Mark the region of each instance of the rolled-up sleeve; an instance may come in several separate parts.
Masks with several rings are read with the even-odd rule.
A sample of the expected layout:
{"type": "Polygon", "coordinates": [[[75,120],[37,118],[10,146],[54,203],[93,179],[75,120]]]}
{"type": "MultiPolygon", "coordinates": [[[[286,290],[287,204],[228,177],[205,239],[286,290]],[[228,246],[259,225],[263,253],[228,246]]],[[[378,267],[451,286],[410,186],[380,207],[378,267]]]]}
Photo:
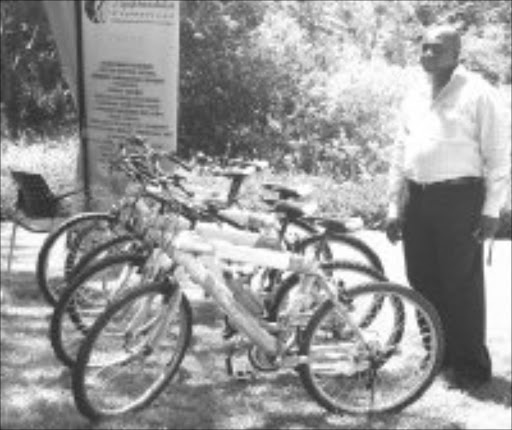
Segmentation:
{"type": "Polygon", "coordinates": [[[477,112],[479,127],[480,148],[483,160],[486,191],[482,214],[492,217],[499,217],[500,211],[504,207],[510,189],[511,155],[510,123],[508,119],[505,104],[495,89],[491,88],[481,94],[478,100],[477,112]]]}

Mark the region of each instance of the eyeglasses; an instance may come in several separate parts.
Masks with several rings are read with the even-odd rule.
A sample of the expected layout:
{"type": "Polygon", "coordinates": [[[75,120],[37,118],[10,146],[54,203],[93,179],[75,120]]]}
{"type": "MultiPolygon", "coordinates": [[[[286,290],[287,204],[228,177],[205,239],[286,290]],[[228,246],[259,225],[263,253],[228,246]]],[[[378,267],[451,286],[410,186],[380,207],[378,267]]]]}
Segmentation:
{"type": "Polygon", "coordinates": [[[435,55],[442,53],[444,48],[442,44],[432,43],[425,43],[421,45],[422,53],[426,53],[428,51],[435,55]]]}

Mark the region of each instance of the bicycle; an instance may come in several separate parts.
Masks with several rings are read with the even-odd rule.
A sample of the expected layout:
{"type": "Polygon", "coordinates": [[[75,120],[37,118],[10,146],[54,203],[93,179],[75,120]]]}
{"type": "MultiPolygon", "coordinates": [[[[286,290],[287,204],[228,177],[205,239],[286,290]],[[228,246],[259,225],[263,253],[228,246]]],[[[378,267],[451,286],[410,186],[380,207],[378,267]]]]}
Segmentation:
{"type": "MultiPolygon", "coordinates": [[[[154,400],[175,375],[190,343],[192,324],[190,305],[184,290],[201,286],[249,341],[253,358],[258,357],[275,369],[296,369],[307,393],[327,410],[338,413],[382,413],[399,411],[419,398],[431,384],[440,366],[444,347],[443,334],[439,318],[433,306],[414,290],[395,284],[380,282],[356,287],[347,295],[330,281],[317,262],[308,257],[281,251],[250,247],[258,238],[247,233],[247,244],[237,245],[217,240],[207,240],[193,231],[186,231],[175,222],[167,220],[167,232],[148,230],[147,234],[158,241],[168,257],[167,261],[159,260],[156,281],[136,288],[117,300],[105,309],[91,327],[79,349],[76,363],[72,370],[72,389],[75,402],[79,412],[92,419],[116,415],[141,408],[154,400]],[[233,285],[222,275],[223,265],[246,264],[303,274],[321,288],[326,299],[308,320],[303,331],[293,323],[302,316],[298,308],[289,315],[280,315],[276,322],[265,321],[261,315],[253,313],[241,297],[250,297],[250,292],[233,285]],[[385,303],[398,300],[404,305],[404,328],[399,347],[393,335],[395,324],[384,311],[379,312],[379,321],[365,327],[360,322],[359,310],[363,308],[363,314],[376,295],[386,298],[385,303]],[[116,380],[107,380],[111,370],[116,380]],[[119,381],[123,372],[127,372],[125,381],[119,381]],[[296,331],[298,336],[290,337],[289,333],[296,331]],[[136,370],[128,369],[135,364],[136,370]]],[[[136,201],[137,211],[147,211],[136,201]]]]}
{"type": "MultiPolygon", "coordinates": [[[[112,297],[125,287],[127,277],[120,281],[111,274],[124,273],[111,267],[126,264],[128,273],[132,269],[142,273],[155,244],[144,241],[143,236],[139,231],[139,242],[129,241],[130,248],[123,253],[105,256],[105,248],[109,249],[111,245],[107,242],[85,255],[71,274],[68,284],[54,308],[50,326],[50,338],[56,357],[66,365],[70,367],[74,364],[77,346],[94,320],[93,316],[98,315],[112,297]],[[101,284],[101,290],[97,285],[101,284]],[[94,297],[96,302],[91,301],[94,297]],[[104,271],[106,275],[102,278],[104,271]]],[[[193,208],[184,201],[179,202],[179,209],[175,206],[179,201],[171,196],[154,195],[143,188],[137,198],[149,198],[159,202],[160,206],[158,212],[163,213],[166,207],[184,214],[191,224],[202,218],[200,214],[193,215],[193,208]]],[[[366,279],[384,279],[383,275],[360,264],[349,262],[334,262],[327,267],[331,273],[336,269],[344,274],[348,271],[363,274],[366,279]]],[[[279,304],[292,285],[288,282],[283,284],[283,288],[277,288],[276,305],[267,299],[266,305],[270,318],[275,314],[279,304]]],[[[126,205],[124,214],[120,209],[119,222],[124,224],[135,233],[134,226],[143,224],[141,220],[134,219],[131,209],[126,205]]],[[[197,231],[210,236],[213,231],[201,229],[196,225],[197,231]]],[[[273,290],[271,285],[266,284],[264,295],[273,290]]],[[[229,322],[226,320],[226,327],[229,328],[229,322]]],[[[118,242],[114,238],[110,243],[118,242]]],[[[201,207],[195,206],[197,212],[201,207]]],[[[209,216],[213,216],[213,212],[209,212],[209,216]]],[[[214,231],[215,235],[220,232],[214,231]]],[[[220,233],[225,234],[221,229],[220,233]]]]}
{"type": "MultiPolygon", "coordinates": [[[[61,297],[65,296],[65,300],[59,300],[55,306],[50,333],[51,342],[57,357],[65,364],[69,366],[73,365],[75,355],[73,351],[69,352],[64,345],[70,339],[81,338],[93,320],[89,319],[87,325],[83,319],[84,311],[80,309],[85,304],[90,306],[89,301],[84,301],[81,297],[88,292],[85,282],[92,271],[87,271],[87,277],[79,277],[78,282],[73,282],[74,277],[79,275],[84,270],[94,261],[100,260],[111,253],[113,247],[121,245],[123,250],[129,249],[134,246],[141,249],[145,248],[142,240],[134,235],[133,225],[135,221],[131,220],[124,225],[119,221],[119,210],[116,216],[117,225],[132,233],[128,235],[115,237],[111,240],[100,245],[84,255],[70,273],[68,280],[68,285],[61,297]],[[63,327],[68,315],[72,323],[64,336],[63,327]]],[[[180,206],[190,219],[195,217],[194,222],[200,220],[229,222],[230,225],[234,225],[239,229],[251,224],[251,219],[240,221],[240,213],[228,214],[217,207],[212,207],[210,202],[203,204],[200,215],[191,214],[192,209],[182,201],[180,206]]],[[[347,262],[336,267],[344,272],[353,271],[365,274],[371,279],[385,279],[379,274],[354,263],[347,262]]],[[[232,171],[227,176],[235,179],[228,194],[230,201],[230,205],[234,203],[242,180],[248,175],[246,171],[232,171]]],[[[134,170],[133,165],[123,166],[124,170],[129,172],[131,177],[136,177],[140,182],[140,177],[150,178],[154,182],[155,178],[147,173],[139,174],[138,171],[144,168],[144,164],[139,162],[134,170]]],[[[166,205],[170,202],[176,203],[176,199],[167,200],[160,194],[155,194],[147,190],[143,183],[141,195],[166,205]]],[[[286,187],[272,185],[281,197],[288,198],[293,196],[296,191],[286,187]]],[[[380,299],[368,310],[369,320],[373,319],[382,304],[380,299]]],[[[109,264],[120,264],[115,258],[107,260],[107,264],[99,263],[99,271],[109,269],[109,264]]],[[[282,300],[284,294],[279,293],[279,290],[288,291],[290,283],[284,282],[284,289],[278,289],[277,304],[282,300]]],[[[272,285],[276,285],[278,280],[275,276],[271,283],[266,285],[266,293],[272,290],[272,285]]],[[[95,305],[96,315],[103,306],[100,299],[95,305]]],[[[126,256],[126,264],[131,264],[129,259],[133,257],[129,251],[126,256]]],[[[280,238],[286,230],[286,226],[281,229],[280,238]]],[[[270,316],[272,303],[267,304],[270,316]]],[[[190,197],[194,195],[186,190],[185,194],[190,197]]],[[[139,254],[140,267],[144,261],[139,254]]],[[[397,313],[401,312],[397,303],[397,313]]],[[[93,266],[92,274],[97,269],[93,266]]],[[[262,227],[260,222],[256,228],[262,227]]],[[[229,328],[228,320],[225,325],[229,328]]]]}

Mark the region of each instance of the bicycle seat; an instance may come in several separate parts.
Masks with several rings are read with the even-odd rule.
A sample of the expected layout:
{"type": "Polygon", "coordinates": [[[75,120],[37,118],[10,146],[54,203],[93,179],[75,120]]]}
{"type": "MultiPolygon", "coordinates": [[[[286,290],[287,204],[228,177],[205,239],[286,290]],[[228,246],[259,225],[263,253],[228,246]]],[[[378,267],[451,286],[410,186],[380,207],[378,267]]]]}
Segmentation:
{"type": "Polygon", "coordinates": [[[288,186],[276,183],[268,182],[263,184],[263,187],[268,190],[278,193],[280,200],[293,199],[302,199],[311,195],[313,191],[313,189],[310,185],[288,186]]]}
{"type": "Polygon", "coordinates": [[[307,219],[323,227],[328,231],[338,233],[347,233],[359,230],[364,226],[363,220],[359,217],[355,217],[343,219],[339,219],[326,217],[308,217],[307,219]]]}
{"type": "Polygon", "coordinates": [[[226,198],[222,196],[217,192],[204,192],[198,191],[200,192],[196,192],[193,199],[195,204],[208,210],[218,210],[225,209],[228,205],[226,198]]]}
{"type": "Polygon", "coordinates": [[[273,211],[279,213],[284,214],[288,218],[299,218],[311,215],[317,208],[316,202],[291,202],[287,200],[278,200],[273,207],[273,211]]]}
{"type": "Polygon", "coordinates": [[[244,178],[251,175],[255,172],[255,168],[251,166],[242,168],[238,167],[234,167],[219,169],[214,169],[211,173],[215,176],[223,176],[227,178],[244,178]]]}

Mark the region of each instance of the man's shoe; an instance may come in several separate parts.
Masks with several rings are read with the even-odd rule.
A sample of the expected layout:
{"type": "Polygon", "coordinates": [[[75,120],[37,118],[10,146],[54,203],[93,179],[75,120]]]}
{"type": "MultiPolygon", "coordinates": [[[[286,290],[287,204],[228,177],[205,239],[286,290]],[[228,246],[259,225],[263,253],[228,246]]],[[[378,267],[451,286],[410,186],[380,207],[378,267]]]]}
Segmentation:
{"type": "Polygon", "coordinates": [[[487,384],[491,380],[491,376],[489,375],[469,374],[471,373],[457,371],[450,369],[443,374],[445,380],[447,381],[449,389],[458,389],[466,391],[476,390],[487,384]]]}

